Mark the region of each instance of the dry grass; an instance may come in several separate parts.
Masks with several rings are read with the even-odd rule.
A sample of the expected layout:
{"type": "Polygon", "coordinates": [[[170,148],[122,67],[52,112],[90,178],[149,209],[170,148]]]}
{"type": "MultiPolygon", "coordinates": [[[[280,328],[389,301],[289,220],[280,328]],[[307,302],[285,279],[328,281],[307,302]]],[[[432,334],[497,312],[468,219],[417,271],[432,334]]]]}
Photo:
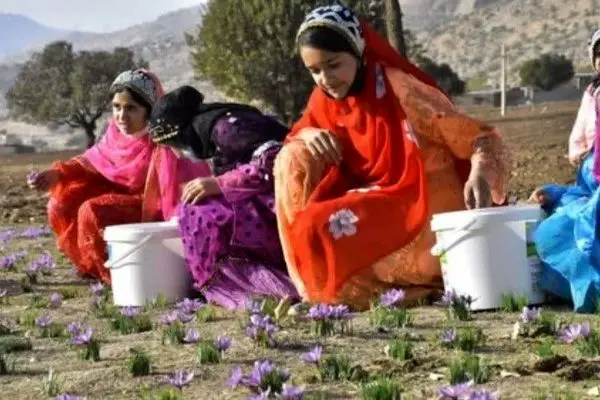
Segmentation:
{"type": "MultiPolygon", "coordinates": [[[[276,337],[279,343],[278,348],[266,350],[254,347],[243,335],[241,324],[247,317],[241,314],[220,312],[217,322],[196,323],[203,338],[212,338],[218,335],[229,335],[235,338],[234,344],[222,363],[214,366],[202,366],[197,363],[193,346],[161,346],[160,330],[126,336],[111,330],[109,321],[97,318],[89,311],[91,296],[88,283],[74,277],[66,260],[55,253],[59,268],[53,276],[43,276],[34,291],[45,297],[62,288],[75,288],[78,296],[68,300],[58,309],[41,311],[50,313],[57,322],[65,323],[76,320],[86,321],[95,328],[102,340],[101,361],[95,363],[80,360],[65,339],[32,339],[34,349],[13,354],[16,372],[0,377],[3,399],[37,399],[48,398],[41,392],[41,382],[51,367],[64,381],[63,390],[96,399],[137,399],[142,387],[159,387],[164,375],[177,369],[195,371],[196,377],[184,393],[186,399],[244,399],[249,394],[242,390],[232,390],[225,387],[225,382],[232,367],[239,365],[248,368],[254,360],[268,358],[291,369],[293,383],[306,387],[309,399],[360,399],[360,388],[357,383],[345,382],[326,384],[315,382],[314,369],[300,362],[299,356],[317,343],[323,343],[326,354],[345,354],[372,375],[388,373],[404,387],[406,399],[423,399],[436,398],[436,389],[447,383],[447,363],[457,355],[455,351],[442,349],[438,343],[439,334],[449,325],[442,310],[429,306],[411,309],[415,322],[411,328],[383,331],[370,326],[367,313],[358,315],[353,324],[353,334],[323,339],[312,337],[307,321],[285,321],[276,337]],[[133,379],[124,365],[133,346],[143,347],[152,355],[154,368],[151,376],[133,379]],[[415,347],[416,362],[389,361],[382,350],[392,338],[408,335],[415,347]],[[431,380],[430,373],[445,375],[438,381],[431,380]]],[[[534,372],[534,364],[539,358],[534,354],[542,339],[522,339],[515,342],[509,338],[517,313],[476,313],[474,321],[458,324],[481,327],[489,340],[477,352],[491,368],[492,376],[486,388],[499,389],[504,399],[535,399],[554,394],[556,398],[584,398],[591,387],[600,385],[600,381],[593,376],[586,380],[571,381],[561,374],[580,368],[573,348],[558,344],[553,348],[557,352],[569,356],[572,362],[554,373],[534,372]],[[520,377],[501,377],[501,371],[519,372],[520,377]]],[[[515,170],[511,186],[513,192],[522,199],[537,185],[551,181],[566,182],[574,176],[564,157],[568,135],[577,108],[577,104],[559,104],[532,109],[510,110],[508,118],[501,120],[493,110],[475,109],[469,111],[500,126],[514,149],[515,170]]],[[[31,167],[43,168],[56,159],[67,159],[71,153],[5,157],[0,170],[0,219],[4,227],[43,222],[45,199],[26,190],[23,177],[31,167]]],[[[2,317],[15,318],[31,308],[32,293],[23,293],[19,284],[26,264],[22,264],[19,272],[0,271],[0,290],[8,288],[10,303],[1,305],[2,317]]],[[[25,248],[33,258],[44,249],[53,249],[52,238],[45,238],[31,241],[19,240],[10,242],[3,254],[25,248]]],[[[583,319],[567,312],[558,312],[564,320],[583,319]]],[[[583,318],[597,325],[600,320],[595,316],[583,318]]],[[[164,311],[150,310],[153,320],[164,311]]],[[[23,336],[27,329],[21,328],[17,335],[23,336]]]]}

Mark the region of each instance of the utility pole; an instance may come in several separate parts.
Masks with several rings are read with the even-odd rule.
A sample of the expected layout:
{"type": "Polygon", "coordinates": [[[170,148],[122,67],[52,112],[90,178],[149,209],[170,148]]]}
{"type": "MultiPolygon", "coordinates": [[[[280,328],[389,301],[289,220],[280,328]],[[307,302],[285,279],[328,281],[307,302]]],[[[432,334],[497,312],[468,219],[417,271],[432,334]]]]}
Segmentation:
{"type": "Polygon", "coordinates": [[[506,57],[506,52],[505,45],[503,42],[501,49],[501,80],[500,84],[501,88],[501,97],[500,101],[501,111],[501,116],[505,116],[506,114],[506,57]]]}
{"type": "Polygon", "coordinates": [[[399,0],[385,0],[385,15],[387,35],[388,39],[393,47],[402,55],[406,58],[407,52],[404,36],[404,32],[402,18],[403,16],[399,0]]]}

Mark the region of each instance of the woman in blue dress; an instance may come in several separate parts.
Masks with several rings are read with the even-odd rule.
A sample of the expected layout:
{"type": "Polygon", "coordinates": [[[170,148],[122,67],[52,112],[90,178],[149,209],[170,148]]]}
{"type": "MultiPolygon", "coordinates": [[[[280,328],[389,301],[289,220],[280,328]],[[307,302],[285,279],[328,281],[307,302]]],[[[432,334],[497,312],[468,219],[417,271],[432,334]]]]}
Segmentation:
{"type": "Polygon", "coordinates": [[[570,161],[578,166],[576,182],[570,186],[554,185],[546,185],[535,190],[530,200],[540,203],[549,216],[538,227],[535,233],[535,240],[538,253],[542,263],[542,271],[540,285],[542,289],[558,297],[571,301],[576,312],[593,312],[600,297],[600,224],[598,210],[600,203],[600,159],[598,150],[600,143],[600,78],[600,29],[593,35],[590,45],[590,55],[593,66],[597,73],[586,93],[569,144],[569,154],[581,154],[578,158],[570,161]],[[593,126],[593,132],[586,132],[585,126],[593,126]],[[583,104],[586,99],[590,99],[590,104],[583,104]]]}

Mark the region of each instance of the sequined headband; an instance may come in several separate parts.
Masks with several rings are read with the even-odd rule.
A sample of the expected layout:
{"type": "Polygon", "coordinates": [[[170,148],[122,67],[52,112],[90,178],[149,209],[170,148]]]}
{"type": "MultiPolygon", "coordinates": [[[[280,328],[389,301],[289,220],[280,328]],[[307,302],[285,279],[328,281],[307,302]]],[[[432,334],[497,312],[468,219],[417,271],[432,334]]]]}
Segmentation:
{"type": "Polygon", "coordinates": [[[178,135],[179,133],[179,125],[173,125],[167,124],[163,127],[160,123],[165,121],[161,119],[156,119],[156,126],[150,128],[150,132],[152,141],[158,143],[163,142],[178,135]]]}

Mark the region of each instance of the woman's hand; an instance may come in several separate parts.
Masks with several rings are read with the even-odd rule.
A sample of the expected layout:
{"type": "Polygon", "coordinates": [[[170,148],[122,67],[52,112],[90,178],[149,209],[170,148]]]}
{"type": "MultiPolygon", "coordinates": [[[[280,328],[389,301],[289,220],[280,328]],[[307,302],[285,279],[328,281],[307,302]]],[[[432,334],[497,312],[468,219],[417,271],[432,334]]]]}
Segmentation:
{"type": "Polygon", "coordinates": [[[492,203],[490,186],[483,176],[479,173],[476,172],[471,174],[465,185],[463,194],[466,208],[469,209],[491,207],[492,203]]]}
{"type": "Polygon", "coordinates": [[[182,200],[184,203],[191,204],[197,204],[205,198],[211,196],[217,195],[221,193],[221,191],[216,179],[211,177],[206,178],[197,178],[187,183],[183,189],[182,200]]]}
{"type": "Polygon", "coordinates": [[[313,157],[318,160],[338,165],[342,162],[342,146],[338,139],[329,131],[317,128],[304,128],[299,134],[298,138],[303,140],[313,157]]]}
{"type": "Polygon", "coordinates": [[[49,169],[36,174],[27,181],[30,188],[40,191],[45,191],[49,190],[59,181],[60,175],[58,171],[53,169],[49,169]]]}
{"type": "Polygon", "coordinates": [[[541,187],[536,189],[535,189],[531,195],[528,200],[528,202],[539,204],[540,206],[544,206],[550,202],[550,199],[547,193],[541,187]]]}

